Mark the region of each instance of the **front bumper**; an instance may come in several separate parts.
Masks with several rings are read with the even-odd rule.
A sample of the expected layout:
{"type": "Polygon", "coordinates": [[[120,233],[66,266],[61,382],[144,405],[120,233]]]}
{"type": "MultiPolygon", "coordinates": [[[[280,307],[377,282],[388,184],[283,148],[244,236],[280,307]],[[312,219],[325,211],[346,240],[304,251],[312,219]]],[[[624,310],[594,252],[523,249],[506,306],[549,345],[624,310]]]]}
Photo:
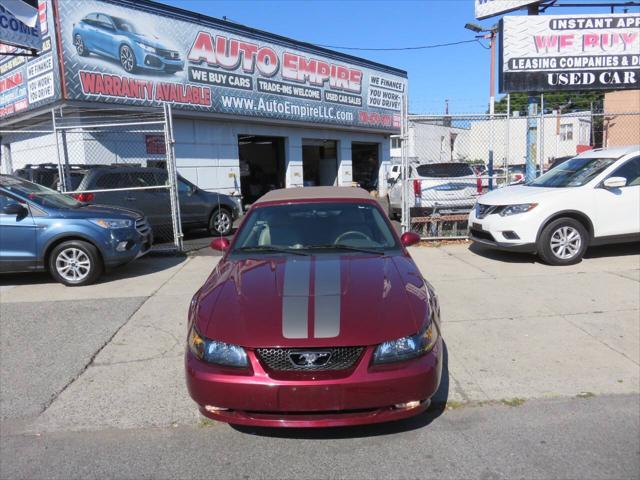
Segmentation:
{"type": "Polygon", "coordinates": [[[134,229],[117,229],[111,231],[106,250],[103,254],[105,267],[110,268],[116,267],[130,262],[148,253],[153,243],[153,237],[150,229],[143,234],[134,229]]]}
{"type": "Polygon", "coordinates": [[[159,55],[145,52],[143,55],[143,61],[141,66],[148,70],[172,72],[182,71],[184,68],[184,61],[179,59],[169,59],[159,55]]]}
{"type": "Polygon", "coordinates": [[[536,251],[536,240],[538,228],[538,222],[536,217],[530,213],[526,213],[503,217],[498,214],[492,214],[488,215],[483,218],[478,218],[476,210],[474,208],[470,213],[468,222],[470,239],[476,243],[497,249],[513,251],[535,253],[536,251]]]}
{"type": "Polygon", "coordinates": [[[331,372],[328,376],[313,372],[284,379],[281,372],[276,374],[266,371],[252,350],[247,350],[252,368],[238,370],[210,365],[196,359],[187,348],[185,356],[187,387],[192,398],[199,406],[201,413],[210,418],[234,424],[269,427],[333,427],[377,423],[406,418],[420,413],[428,408],[430,399],[438,389],[442,370],[442,338],[431,352],[417,359],[390,365],[371,367],[371,360],[374,347],[367,347],[353,370],[331,372]],[[419,405],[413,408],[396,408],[396,404],[419,401],[419,405]],[[207,405],[226,409],[214,411],[207,410],[207,405]]]}

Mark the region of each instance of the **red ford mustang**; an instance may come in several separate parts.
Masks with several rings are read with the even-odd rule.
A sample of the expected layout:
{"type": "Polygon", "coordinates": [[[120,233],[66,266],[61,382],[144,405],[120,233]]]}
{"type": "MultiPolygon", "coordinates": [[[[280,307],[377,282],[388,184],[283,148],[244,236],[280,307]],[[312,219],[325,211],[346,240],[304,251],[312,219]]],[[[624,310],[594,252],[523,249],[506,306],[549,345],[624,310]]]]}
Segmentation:
{"type": "Polygon", "coordinates": [[[399,239],[377,202],[363,190],[343,187],[312,187],[271,191],[252,206],[231,244],[224,238],[214,240],[211,247],[223,250],[225,255],[191,302],[185,363],[188,391],[206,417],[234,424],[261,426],[310,427],[340,426],[382,422],[411,416],[426,410],[441,380],[443,344],[440,334],[440,311],[437,297],[412,260],[405,247],[420,240],[415,234],[406,233],[399,239]]]}

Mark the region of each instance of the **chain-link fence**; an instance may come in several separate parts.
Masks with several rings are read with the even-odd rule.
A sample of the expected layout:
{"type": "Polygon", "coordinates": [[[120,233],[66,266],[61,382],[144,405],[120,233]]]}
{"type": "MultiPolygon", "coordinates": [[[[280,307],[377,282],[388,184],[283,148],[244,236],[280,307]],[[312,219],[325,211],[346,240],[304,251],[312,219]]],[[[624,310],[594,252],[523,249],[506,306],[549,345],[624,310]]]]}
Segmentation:
{"type": "Polygon", "coordinates": [[[70,195],[83,202],[125,208],[143,213],[147,221],[138,227],[143,230],[152,228],[155,249],[182,250],[182,236],[177,188],[177,176],[171,131],[171,109],[166,109],[143,112],[115,111],[67,108],[53,110],[50,115],[12,128],[0,130],[3,173],[13,174],[70,195]]]}
{"type": "Polygon", "coordinates": [[[531,180],[579,153],[595,148],[635,145],[640,144],[640,112],[619,113],[583,111],[564,113],[557,111],[546,112],[533,116],[499,114],[451,115],[407,115],[402,135],[402,148],[392,152],[392,161],[405,165],[406,173],[396,179],[390,178],[389,201],[391,214],[402,218],[403,229],[418,232],[423,239],[462,238],[467,237],[467,218],[476,201],[477,197],[489,191],[531,180]]]}

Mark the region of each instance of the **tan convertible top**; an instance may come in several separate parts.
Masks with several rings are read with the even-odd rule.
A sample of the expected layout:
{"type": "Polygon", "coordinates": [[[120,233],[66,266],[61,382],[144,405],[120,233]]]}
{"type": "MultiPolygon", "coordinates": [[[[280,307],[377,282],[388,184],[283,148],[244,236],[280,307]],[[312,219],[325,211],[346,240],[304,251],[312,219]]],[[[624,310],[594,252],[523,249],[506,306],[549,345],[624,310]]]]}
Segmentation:
{"type": "Polygon", "coordinates": [[[280,189],[270,191],[258,199],[253,205],[269,202],[281,202],[305,200],[323,200],[346,199],[352,199],[371,200],[372,198],[368,192],[363,189],[355,187],[304,187],[280,189]]]}

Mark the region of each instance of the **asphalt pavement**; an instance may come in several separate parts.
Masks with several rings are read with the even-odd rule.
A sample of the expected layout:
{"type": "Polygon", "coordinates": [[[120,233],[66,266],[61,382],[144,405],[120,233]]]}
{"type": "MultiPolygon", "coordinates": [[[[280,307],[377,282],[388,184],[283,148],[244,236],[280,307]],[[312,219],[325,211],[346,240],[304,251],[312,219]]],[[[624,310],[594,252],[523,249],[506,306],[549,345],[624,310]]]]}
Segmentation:
{"type": "Polygon", "coordinates": [[[95,432],[61,432],[29,436],[2,437],[1,477],[21,479],[153,478],[157,479],[230,478],[265,478],[282,479],[321,478],[450,479],[471,478],[484,479],[635,479],[640,471],[640,449],[637,395],[528,401],[519,406],[494,405],[456,409],[439,416],[425,415],[414,420],[383,426],[309,431],[235,429],[222,424],[156,429],[110,430],[95,432]]]}

